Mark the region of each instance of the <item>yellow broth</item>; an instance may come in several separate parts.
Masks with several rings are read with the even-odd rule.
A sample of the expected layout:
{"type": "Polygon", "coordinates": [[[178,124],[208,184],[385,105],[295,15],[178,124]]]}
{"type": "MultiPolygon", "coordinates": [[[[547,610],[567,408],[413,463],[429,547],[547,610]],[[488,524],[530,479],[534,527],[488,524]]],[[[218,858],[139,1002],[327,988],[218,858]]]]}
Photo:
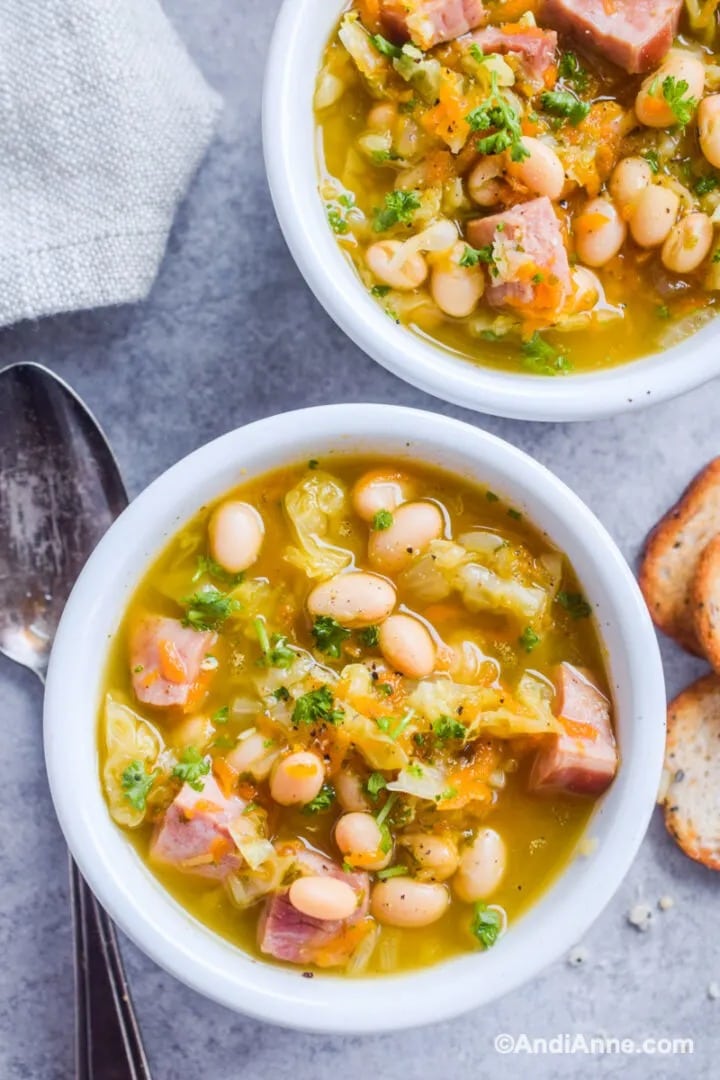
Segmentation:
{"type": "MultiPolygon", "coordinates": [[[[677,344],[715,315],[720,269],[712,262],[717,242],[697,270],[683,274],[669,272],[660,261],[659,248],[641,248],[629,234],[616,257],[594,270],[605,293],[589,311],[562,310],[553,321],[529,316],[519,320],[511,309],[491,307],[483,297],[469,316],[451,318],[433,300],[427,282],[410,292],[388,287],[370,269],[365,257],[369,246],[385,238],[403,241],[426,228],[432,216],[450,218],[464,240],[468,221],[503,211],[504,202],[485,209],[474,204],[467,191],[468,171],[481,157],[467,152],[471,139],[459,154],[451,153],[441,139],[420,134],[418,149],[401,162],[376,160],[361,146],[369,131],[368,115],[379,100],[399,103],[400,117],[395,123],[394,141],[406,118],[422,115],[423,107],[399,76],[391,72],[384,87],[372,93],[335,32],[327,47],[318,84],[329,75],[342,80],[343,92],[331,105],[317,109],[319,190],[339,246],[389,317],[435,344],[476,364],[545,375],[587,372],[618,365],[677,344]],[[413,220],[386,231],[375,231],[374,223],[387,195],[400,188],[417,190],[422,206],[413,220]],[[404,179],[442,154],[448,175],[442,184],[404,179]],[[526,344],[539,336],[549,349],[526,344]],[[439,191],[439,205],[429,209],[433,197],[439,191]]],[[[524,133],[553,140],[567,175],[576,153],[596,153],[585,187],[571,179],[554,205],[572,267],[579,264],[572,227],[589,196],[606,195],[612,168],[625,157],[649,155],[657,183],[684,190],[680,211],[713,214],[720,203],[719,178],[700,153],[694,120],[686,129],[652,129],[634,122],[632,108],[644,76],[631,76],[594,54],[585,52],[560,34],[557,54],[577,56],[587,81],[582,89],[561,76],[556,85],[594,107],[577,127],[547,116],[538,105],[539,93],[520,97],[524,133]],[[619,117],[623,137],[610,137],[608,123],[619,117]],[[609,102],[618,113],[602,113],[609,102]]],[[[713,22],[700,43],[685,22],[679,45],[699,49],[708,69],[706,93],[720,88],[713,22]]],[[[540,27],[544,25],[536,2],[500,1],[489,5],[491,27],[535,13],[540,27]]],[[[460,42],[437,46],[427,52],[453,72],[467,72],[460,42]]],[[[507,207],[535,197],[522,187],[510,194],[507,207]]],[[[348,5],[366,19],[370,31],[378,28],[366,14],[372,3],[348,5]]],[[[441,256],[427,255],[431,275],[441,256]]]]}
{"type": "MultiPolygon", "coordinates": [[[[245,580],[264,579],[272,586],[273,602],[268,610],[268,627],[282,630],[292,643],[312,652],[314,645],[304,601],[314,582],[286,560],[288,545],[297,543],[282,502],[287,491],[317,473],[317,465],[350,490],[360,476],[383,465],[404,470],[421,498],[435,500],[446,509],[453,537],[481,528],[501,536],[509,550],[527,550],[533,557],[552,551],[548,543],[518,511],[493,493],[426,466],[331,455],[321,462],[288,467],[242,484],[224,498],[241,499],[260,510],[265,526],[265,542],[257,562],[248,570],[245,580]]],[[[521,738],[509,741],[491,740],[506,767],[504,788],[496,790],[489,805],[451,812],[459,826],[471,827],[486,823],[501,834],[508,850],[508,871],[490,902],[503,906],[510,924],[547,889],[575,853],[594,804],[593,798],[561,794],[539,796],[529,792],[527,780],[537,739],[521,738]]],[[[526,668],[547,677],[562,660],[592,670],[603,692],[609,695],[600,643],[592,617],[575,617],[557,599],[540,627],[540,643],[529,653],[519,639],[520,625],[515,617],[492,611],[470,614],[457,595],[437,604],[423,604],[401,588],[397,600],[422,617],[432,621],[441,640],[471,637],[499,666],[504,686],[513,686],[526,668]]],[[[147,611],[180,618],[200,560],[208,555],[208,522],[214,507],[205,505],[174,537],[148,571],[136,591],[111,646],[105,681],[107,693],[153,724],[170,750],[189,714],[180,708],[160,709],[140,704],[133,693],[129,645],[131,630],[147,611]]],[[[164,776],[155,803],[150,795],[146,818],[138,827],[125,830],[139,855],[172,896],[195,918],[249,954],[267,960],[258,949],[256,935],[259,905],[239,911],[223,884],[155,864],[149,857],[155,821],[181,785],[164,776]]],[[[473,906],[454,899],[440,921],[422,929],[382,928],[365,974],[413,969],[479,947],[469,931],[473,906]]],[[[238,697],[254,693],[259,648],[251,630],[230,620],[221,630],[213,654],[220,663],[205,695],[188,716],[214,717],[238,697]]],[[[336,801],[329,812],[309,815],[296,808],[275,808],[270,818],[272,840],[295,839],[341,863],[331,832],[340,812],[336,801]]],[[[349,509],[329,540],[352,551],[356,568],[367,568],[368,525],[349,509]]],[[[203,752],[219,760],[255,718],[234,716],[231,708],[228,720],[215,722],[203,752]]],[[[345,645],[354,653],[337,661],[315,652],[319,660],[337,670],[365,655],[378,659],[378,648],[360,648],[357,633],[345,645]]],[[[577,595],[580,587],[566,559],[562,563],[561,595],[577,595]]],[[[266,807],[270,803],[266,781],[241,790],[266,807]]],[[[100,766],[102,773],[107,757],[104,713],[99,726],[100,766]]],[[[423,819],[434,819],[432,806],[423,819]]]]}

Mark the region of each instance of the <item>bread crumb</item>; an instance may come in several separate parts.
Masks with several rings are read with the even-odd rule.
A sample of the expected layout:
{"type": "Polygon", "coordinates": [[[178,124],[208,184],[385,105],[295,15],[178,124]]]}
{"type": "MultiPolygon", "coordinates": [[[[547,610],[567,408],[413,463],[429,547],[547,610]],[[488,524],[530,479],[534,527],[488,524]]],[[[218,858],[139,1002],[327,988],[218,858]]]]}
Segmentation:
{"type": "Polygon", "coordinates": [[[579,945],[572,948],[567,957],[567,962],[569,966],[576,967],[584,966],[587,962],[590,954],[586,947],[579,945]]]}
{"type": "Polygon", "coordinates": [[[666,911],[673,907],[675,903],[674,899],[668,895],[664,895],[659,898],[657,907],[662,911],[666,911]]]}
{"type": "Polygon", "coordinates": [[[720,999],[720,986],[717,982],[713,981],[708,985],[707,990],[707,995],[710,1000],[715,1000],[720,999]]]}
{"type": "Polygon", "coordinates": [[[627,914],[627,921],[639,931],[644,932],[648,931],[650,927],[652,919],[652,910],[648,904],[644,903],[636,903],[627,914]]]}

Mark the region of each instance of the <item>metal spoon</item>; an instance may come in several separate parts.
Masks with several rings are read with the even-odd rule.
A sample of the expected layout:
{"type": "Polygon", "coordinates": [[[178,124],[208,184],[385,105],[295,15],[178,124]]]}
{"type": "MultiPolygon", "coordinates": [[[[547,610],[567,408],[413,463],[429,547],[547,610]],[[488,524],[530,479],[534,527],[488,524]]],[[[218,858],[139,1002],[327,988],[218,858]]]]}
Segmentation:
{"type": "MultiPolygon", "coordinates": [[[[20,363],[0,370],[0,652],[30,669],[44,682],[51,645],[67,596],[89,554],[128,500],[115,459],[100,428],[82,402],[64,382],[38,363],[20,363]]],[[[88,888],[71,859],[70,877],[75,956],[76,1023],[76,1074],[79,1080],[150,1080],[150,1073],[128,989],[113,925],[88,888]]]]}

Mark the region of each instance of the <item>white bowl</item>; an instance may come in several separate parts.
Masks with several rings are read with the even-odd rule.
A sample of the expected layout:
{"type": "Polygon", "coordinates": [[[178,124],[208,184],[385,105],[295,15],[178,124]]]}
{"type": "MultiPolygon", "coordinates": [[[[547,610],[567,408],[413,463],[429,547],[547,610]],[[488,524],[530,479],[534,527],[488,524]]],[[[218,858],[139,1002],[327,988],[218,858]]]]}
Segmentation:
{"type": "Polygon", "coordinates": [[[142,950],[184,983],[231,1008],[283,1026],[326,1031],[375,1032],[438,1021],[487,1002],[517,986],[576,943],[613,894],[631,864],[646,829],[658,786],[663,752],[665,704],[663,677],[654,631],[633,576],[607,532],[582,502],[550,472],[514,447],[478,429],[446,417],[387,405],[351,404],[319,407],[264,419],[219,438],[172,467],[139,496],[110,529],[86,565],[70,597],[57,633],[48,673],[44,716],[46,757],[52,795],[65,838],[85,878],[116,922],[142,950]],[[428,461],[505,494],[569,556],[596,614],[606,650],[614,697],[621,763],[617,778],[593,814],[588,832],[598,843],[590,858],[576,858],[551,888],[490,952],[469,954],[415,973],[361,981],[326,975],[305,980],[298,970],[262,963],[238,950],[188,915],[144,865],[125,834],[110,820],[98,776],[97,724],[109,644],[135,588],[164,545],[199,508],[242,481],[282,465],[316,457],[327,460],[331,451],[377,454],[428,461]]]}
{"type": "Polygon", "coordinates": [[[614,369],[562,377],[545,377],[499,370],[474,364],[391,321],[363,285],[330,229],[318,191],[317,137],[312,105],[315,82],[324,49],[347,0],[285,0],[276,24],[265,77],[263,109],[263,131],[266,168],[276,212],[288,246],[304,278],[326,311],[355,343],[378,362],[409,383],[450,402],[487,413],[528,420],[561,421],[599,418],[646,406],[686,392],[720,374],[720,357],[716,328],[711,324],[672,349],[614,369]]]}

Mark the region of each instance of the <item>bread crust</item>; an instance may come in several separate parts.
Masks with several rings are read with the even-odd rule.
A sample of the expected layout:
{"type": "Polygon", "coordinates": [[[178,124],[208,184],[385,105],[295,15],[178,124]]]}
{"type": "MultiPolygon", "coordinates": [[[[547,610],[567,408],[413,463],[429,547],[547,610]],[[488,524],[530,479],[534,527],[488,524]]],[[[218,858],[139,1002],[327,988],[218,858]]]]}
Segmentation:
{"type": "Polygon", "coordinates": [[[695,655],[704,655],[694,620],[693,583],[700,559],[709,542],[720,533],[720,457],[712,460],[693,480],[676,503],[661,519],[647,538],[639,572],[639,583],[654,622],[665,633],[695,655]]]}
{"type": "Polygon", "coordinates": [[[663,797],[666,827],[683,851],[691,858],[714,870],[720,870],[720,677],[714,673],[699,679],[675,698],[668,707],[668,728],[665,759],[666,790],[663,797]]]}

